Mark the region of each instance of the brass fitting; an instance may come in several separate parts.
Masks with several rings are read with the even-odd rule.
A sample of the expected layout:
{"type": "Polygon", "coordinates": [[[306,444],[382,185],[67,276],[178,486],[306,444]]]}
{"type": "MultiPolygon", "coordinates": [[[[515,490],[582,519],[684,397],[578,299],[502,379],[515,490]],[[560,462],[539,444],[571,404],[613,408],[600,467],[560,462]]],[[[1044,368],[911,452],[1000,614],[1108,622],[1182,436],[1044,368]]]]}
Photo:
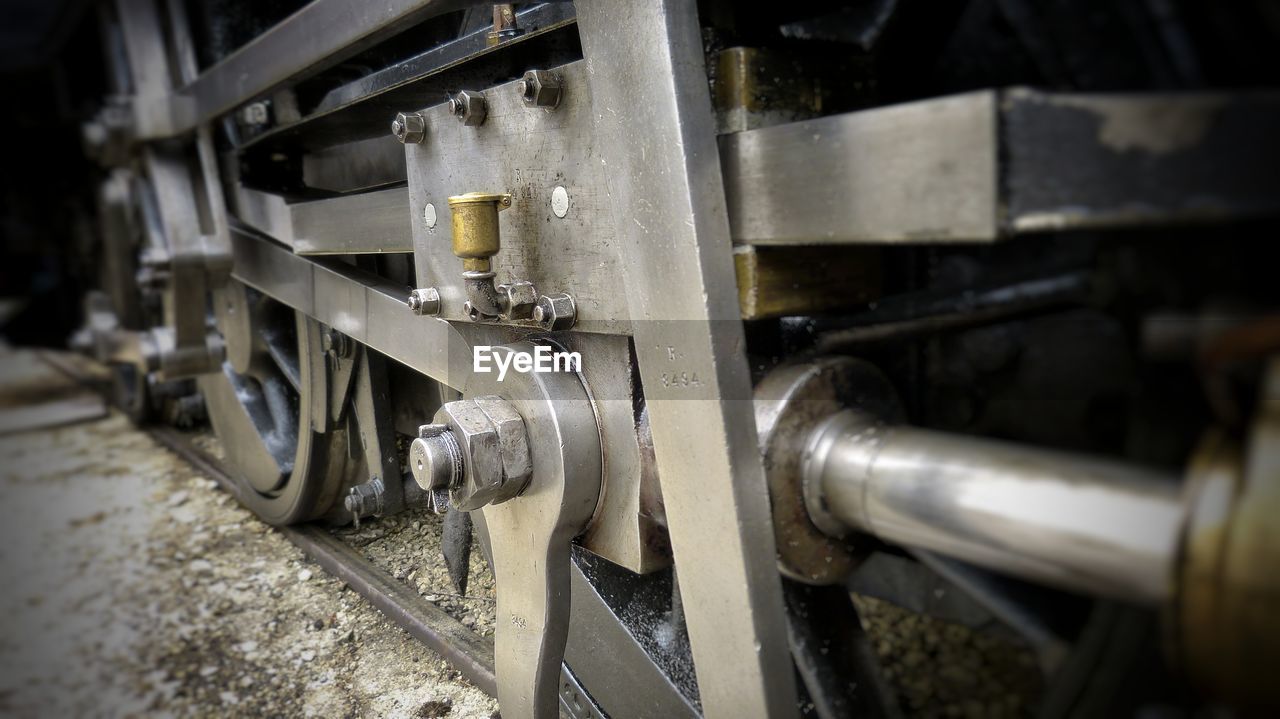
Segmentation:
{"type": "Polygon", "coordinates": [[[488,272],[491,268],[490,258],[500,250],[500,233],[498,212],[511,206],[513,198],[508,194],[472,192],[448,198],[453,224],[452,244],[453,254],[463,260],[463,270],[471,272],[488,272]]]}
{"type": "Polygon", "coordinates": [[[1274,570],[1280,560],[1280,532],[1274,519],[1280,514],[1280,406],[1264,399],[1280,392],[1280,358],[1272,359],[1265,382],[1267,386],[1248,441],[1241,445],[1216,432],[1210,434],[1196,451],[1189,470],[1188,494],[1191,501],[1185,527],[1177,599],[1168,611],[1170,647],[1174,660],[1199,688],[1251,714],[1274,715],[1280,706],[1273,669],[1280,661],[1280,615],[1276,611],[1275,598],[1280,595],[1280,575],[1274,570]]]}
{"type": "Polygon", "coordinates": [[[552,297],[540,296],[532,283],[525,281],[515,281],[496,286],[490,259],[501,249],[498,213],[512,205],[512,196],[504,193],[472,192],[448,198],[453,224],[452,251],[463,263],[462,275],[466,300],[462,310],[471,321],[525,321],[535,317],[539,308],[546,310],[536,321],[549,330],[569,329],[575,322],[574,298],[564,293],[552,297]]]}

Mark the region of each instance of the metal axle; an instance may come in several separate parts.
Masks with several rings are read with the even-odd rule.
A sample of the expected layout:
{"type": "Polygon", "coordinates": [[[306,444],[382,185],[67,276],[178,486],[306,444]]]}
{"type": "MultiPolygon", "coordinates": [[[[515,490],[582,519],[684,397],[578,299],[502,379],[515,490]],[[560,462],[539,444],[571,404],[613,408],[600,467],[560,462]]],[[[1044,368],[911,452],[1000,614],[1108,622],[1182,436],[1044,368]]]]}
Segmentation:
{"type": "Polygon", "coordinates": [[[815,525],[836,537],[857,530],[899,545],[928,549],[1008,574],[1078,592],[1152,604],[1164,603],[1173,592],[1183,507],[1176,480],[1114,462],[907,427],[882,425],[865,413],[845,409],[813,428],[803,469],[804,499],[815,525]]]}

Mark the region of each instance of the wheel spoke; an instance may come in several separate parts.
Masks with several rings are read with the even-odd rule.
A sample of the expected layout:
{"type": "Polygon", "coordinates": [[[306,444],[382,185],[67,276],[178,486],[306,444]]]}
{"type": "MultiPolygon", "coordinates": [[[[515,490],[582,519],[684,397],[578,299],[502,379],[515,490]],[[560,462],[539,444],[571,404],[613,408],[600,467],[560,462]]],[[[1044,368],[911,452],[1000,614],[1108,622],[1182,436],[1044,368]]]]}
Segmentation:
{"type": "Polygon", "coordinates": [[[260,334],[268,353],[276,367],[280,369],[282,375],[297,394],[302,395],[300,370],[296,344],[296,340],[290,333],[282,332],[276,328],[264,327],[260,334]]]}

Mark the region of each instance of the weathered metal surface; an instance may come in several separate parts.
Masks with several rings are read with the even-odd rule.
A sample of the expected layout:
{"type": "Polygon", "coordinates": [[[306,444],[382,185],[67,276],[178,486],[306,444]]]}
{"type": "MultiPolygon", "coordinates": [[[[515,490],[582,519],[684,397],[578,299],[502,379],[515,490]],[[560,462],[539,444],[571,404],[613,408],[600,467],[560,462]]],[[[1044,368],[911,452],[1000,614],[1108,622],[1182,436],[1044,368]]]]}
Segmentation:
{"type": "Polygon", "coordinates": [[[588,692],[617,716],[654,719],[700,716],[697,686],[693,674],[687,639],[672,606],[673,574],[669,572],[642,579],[579,549],[573,550],[572,617],[566,660],[588,692]],[[629,680],[624,684],[616,680],[624,675],[629,680]]]}
{"type": "MultiPolygon", "coordinates": [[[[595,413],[579,377],[572,372],[514,373],[502,381],[492,374],[477,374],[467,394],[482,403],[488,395],[501,395],[486,412],[507,408],[522,420],[519,432],[532,456],[532,475],[520,496],[485,504],[473,518],[482,523],[496,586],[495,657],[499,698],[503,715],[517,719],[552,719],[557,716],[561,668],[570,625],[570,543],[589,523],[602,489],[603,454],[595,413]]],[[[458,434],[463,424],[452,419],[450,402],[437,413],[435,423],[448,422],[458,434]]],[[[527,351],[534,346],[527,342],[496,348],[504,352],[527,351]]],[[[467,466],[465,484],[480,467],[467,466]]],[[[473,450],[467,461],[479,458],[473,450]]]]}
{"type": "Polygon", "coordinates": [[[445,99],[448,92],[467,87],[487,85],[497,78],[518,76],[530,67],[550,67],[580,58],[572,3],[558,2],[529,8],[516,15],[525,34],[494,46],[488,46],[485,41],[488,28],[478,29],[456,40],[442,44],[332,90],[306,115],[280,124],[245,141],[243,148],[266,146],[276,148],[299,143],[307,148],[316,149],[350,141],[354,138],[382,136],[396,111],[419,107],[425,100],[445,99]]]}
{"type": "Polygon", "coordinates": [[[591,104],[585,65],[579,62],[553,69],[564,79],[564,97],[555,109],[526,106],[516,81],[484,89],[488,111],[484,125],[465,127],[450,113],[447,102],[421,110],[428,126],[423,143],[405,146],[418,284],[437,287],[442,297],[441,319],[469,321],[462,308],[466,298],[459,261],[451,252],[452,219],[445,211],[449,197],[471,192],[510,193],[514,204],[499,215],[503,248],[491,261],[499,283],[520,280],[533,282],[542,293],[571,292],[577,304],[578,329],[597,332],[627,333],[629,326],[622,267],[617,254],[617,233],[604,184],[609,170],[601,161],[600,139],[592,130],[591,104]],[[555,215],[550,201],[556,186],[563,186],[574,200],[564,219],[555,215]],[[426,204],[434,205],[437,221],[433,228],[423,220],[426,204]]]}
{"type": "Polygon", "coordinates": [[[307,255],[380,253],[405,253],[413,251],[410,227],[411,221],[407,191],[402,187],[317,200],[289,203],[280,195],[239,187],[235,194],[235,216],[244,224],[290,247],[298,254],[307,255]]]}
{"type": "MultiPolygon", "coordinates": [[[[457,325],[413,314],[404,302],[407,292],[387,281],[350,266],[325,259],[301,257],[273,243],[236,232],[233,236],[238,279],[371,347],[402,364],[456,389],[465,389],[472,372],[471,344],[502,344],[530,334],[527,329],[465,323],[457,325]]],[[[636,378],[630,370],[631,351],[629,337],[575,332],[563,338],[567,348],[583,354],[582,374],[598,413],[602,440],[611,450],[605,469],[606,493],[583,545],[633,572],[648,572],[669,565],[670,553],[651,456],[642,451],[642,432],[635,412],[636,378]]]]}
{"type": "Polygon", "coordinates": [[[822,247],[800,246],[790,247],[742,246],[735,248],[734,257],[742,319],[751,319],[820,313],[862,304],[875,299],[879,294],[881,281],[879,256],[874,249],[858,247],[822,247]]]}
{"type": "Polygon", "coordinates": [[[314,149],[301,156],[301,180],[306,187],[341,193],[359,192],[404,183],[405,165],[403,148],[391,133],[380,133],[376,136],[365,139],[350,139],[321,148],[314,149]]]}
{"type": "Polygon", "coordinates": [[[733,241],[748,244],[826,244],[833,243],[992,240],[998,233],[997,117],[999,101],[993,92],[979,92],[839,115],[727,135],[719,140],[733,241]]]}
{"type": "Polygon", "coordinates": [[[319,254],[395,253],[412,252],[411,217],[407,191],[403,187],[286,205],[291,221],[291,240],[295,252],[302,255],[319,254]]]}
{"type": "Polygon", "coordinates": [[[1027,89],[1012,89],[1001,95],[1003,186],[1007,188],[1005,234],[1081,228],[1166,226],[1186,222],[1243,219],[1280,213],[1280,93],[1149,95],[1134,94],[1078,95],[1045,93],[1027,89]]]}
{"type": "Polygon", "coordinates": [[[850,108],[854,99],[869,88],[859,84],[852,70],[857,62],[847,53],[834,53],[817,56],[793,46],[784,52],[758,47],[729,47],[715,55],[715,71],[711,77],[718,133],[737,132],[806,119],[850,108]]]}
{"type": "Polygon", "coordinates": [[[1242,219],[1280,214],[1280,140],[1272,130],[1280,116],[1280,93],[1079,95],[1012,89],[943,97],[722,136],[722,159],[734,241],[749,244],[988,242],[1025,233],[1077,229],[1167,226],[1192,221],[1242,219]]]}
{"type": "MultiPolygon", "coordinates": [[[[751,384],[734,281],[731,245],[699,24],[695,4],[678,2],[635,3],[585,0],[577,4],[596,134],[611,199],[598,209],[616,219],[618,253],[630,271],[625,284],[667,516],[704,710],[710,717],[787,716],[798,713],[780,581],[776,569],[766,489],[750,406],[751,384]],[[626,28],[627,42],[617,42],[617,28],[626,28]]],[[[573,102],[576,84],[568,85],[566,101],[573,102]]]]}

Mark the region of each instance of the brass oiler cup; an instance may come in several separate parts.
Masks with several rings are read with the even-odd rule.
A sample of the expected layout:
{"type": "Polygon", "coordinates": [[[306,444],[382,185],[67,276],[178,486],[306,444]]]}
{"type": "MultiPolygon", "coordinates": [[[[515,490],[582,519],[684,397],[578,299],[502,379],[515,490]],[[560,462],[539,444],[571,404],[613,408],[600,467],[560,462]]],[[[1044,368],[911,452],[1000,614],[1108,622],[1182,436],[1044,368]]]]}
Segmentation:
{"type": "Polygon", "coordinates": [[[471,192],[462,195],[449,197],[448,201],[452,215],[452,248],[455,255],[463,260],[463,271],[490,271],[489,259],[500,250],[500,233],[498,212],[511,206],[513,198],[508,194],[471,192]]]}

